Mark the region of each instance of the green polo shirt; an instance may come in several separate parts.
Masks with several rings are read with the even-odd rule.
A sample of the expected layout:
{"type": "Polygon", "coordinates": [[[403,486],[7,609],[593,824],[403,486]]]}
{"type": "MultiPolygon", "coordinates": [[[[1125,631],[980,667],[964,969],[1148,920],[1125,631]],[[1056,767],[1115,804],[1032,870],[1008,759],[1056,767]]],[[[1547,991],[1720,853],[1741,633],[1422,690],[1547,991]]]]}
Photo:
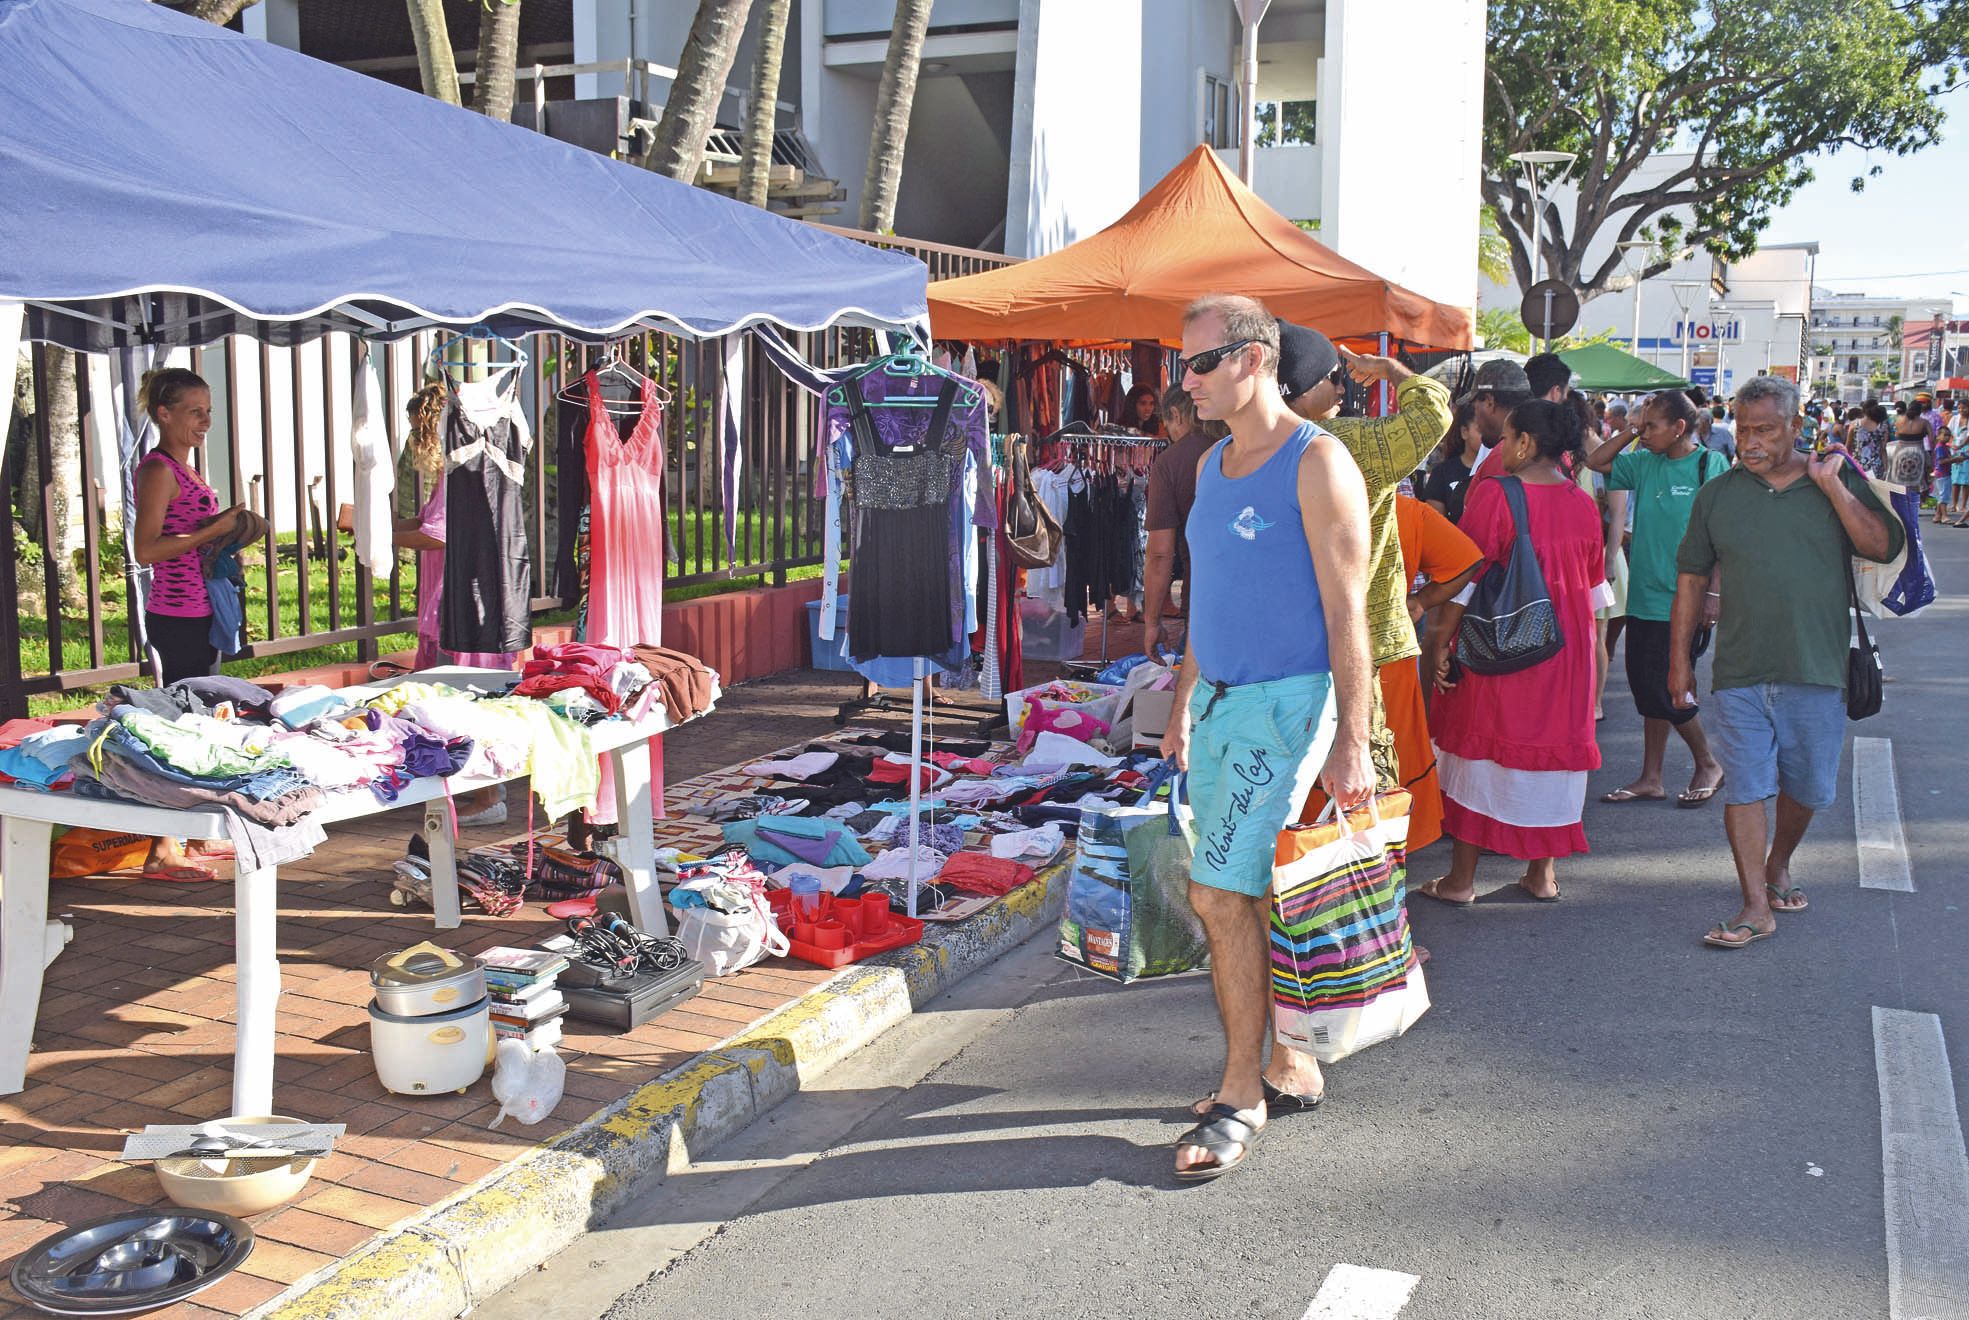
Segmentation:
{"type": "Polygon", "coordinates": [[[1667,622],[1671,617],[1677,570],[1677,556],[1699,488],[1730,470],[1729,460],[1700,446],[1674,461],[1644,448],[1617,455],[1606,478],[1607,489],[1635,491],[1633,507],[1633,538],[1628,557],[1630,570],[1626,614],[1636,619],[1667,622]]]}
{"type": "MultiPolygon", "coordinates": [[[[1850,633],[1848,571],[1854,549],[1826,495],[1805,475],[1780,491],[1740,466],[1701,487],[1676,559],[1680,573],[1706,575],[1721,564],[1721,597],[1713,676],[1716,690],[1778,682],[1845,688],[1850,633]]],[[[1880,502],[1864,479],[1849,467],[1842,470],[1842,481],[1866,506],[1885,517],[1890,533],[1889,561],[1901,551],[1906,535],[1900,520],[1880,502]]]]}

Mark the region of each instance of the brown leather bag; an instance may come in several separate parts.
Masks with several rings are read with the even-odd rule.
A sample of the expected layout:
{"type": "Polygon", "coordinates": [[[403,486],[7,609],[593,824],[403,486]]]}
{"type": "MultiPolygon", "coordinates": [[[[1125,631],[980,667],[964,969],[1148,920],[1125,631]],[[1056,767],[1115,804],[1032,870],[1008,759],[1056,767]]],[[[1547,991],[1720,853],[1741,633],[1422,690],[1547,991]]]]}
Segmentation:
{"type": "Polygon", "coordinates": [[[1028,568],[1045,568],[1053,563],[1062,548],[1064,532],[1060,523],[1039,498],[1030,473],[1027,440],[1018,436],[1009,442],[1008,475],[1011,491],[1006,504],[1005,530],[1015,563],[1028,568]]]}

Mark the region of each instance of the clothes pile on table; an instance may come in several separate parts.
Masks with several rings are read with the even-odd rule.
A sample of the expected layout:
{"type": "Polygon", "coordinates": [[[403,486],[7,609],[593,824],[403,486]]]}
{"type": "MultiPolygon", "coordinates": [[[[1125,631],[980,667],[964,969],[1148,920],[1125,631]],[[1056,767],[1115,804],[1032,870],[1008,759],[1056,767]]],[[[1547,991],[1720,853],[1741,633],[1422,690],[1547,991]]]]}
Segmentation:
{"type": "MultiPolygon", "coordinates": [[[[162,688],[111,687],[97,718],[81,731],[36,732],[0,754],[0,766],[24,785],[54,789],[67,785],[76,795],[177,809],[217,808],[223,813],[239,870],[254,870],[307,856],[326,836],[313,817],[337,794],[365,792],[389,804],[419,777],[500,778],[525,773],[549,819],[594,806],[601,774],[589,728],[604,719],[637,719],[659,705],[677,722],[703,712],[715,690],[715,675],[675,652],[577,646],[543,648],[510,693],[472,690],[410,679],[384,689],[339,692],[310,684],[276,689],[224,676],[196,676],[162,688]],[[50,763],[59,751],[68,753],[58,769],[50,763]]],[[[496,873],[481,878],[488,896],[511,889],[496,873]]]]}

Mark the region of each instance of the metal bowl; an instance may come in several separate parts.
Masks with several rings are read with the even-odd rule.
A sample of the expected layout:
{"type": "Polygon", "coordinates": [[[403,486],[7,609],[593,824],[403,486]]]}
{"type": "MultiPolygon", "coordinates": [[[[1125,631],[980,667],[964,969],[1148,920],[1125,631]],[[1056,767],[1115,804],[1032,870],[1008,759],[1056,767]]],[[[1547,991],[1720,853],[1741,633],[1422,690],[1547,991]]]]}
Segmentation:
{"type": "Polygon", "coordinates": [[[255,1242],[251,1227],[229,1215],[207,1212],[167,1214],[132,1210],[59,1231],[35,1244],[16,1261],[11,1272],[12,1287],[28,1303],[53,1314],[84,1316],[132,1314],[156,1309],[187,1298],[220,1280],[248,1258],[255,1242]]]}

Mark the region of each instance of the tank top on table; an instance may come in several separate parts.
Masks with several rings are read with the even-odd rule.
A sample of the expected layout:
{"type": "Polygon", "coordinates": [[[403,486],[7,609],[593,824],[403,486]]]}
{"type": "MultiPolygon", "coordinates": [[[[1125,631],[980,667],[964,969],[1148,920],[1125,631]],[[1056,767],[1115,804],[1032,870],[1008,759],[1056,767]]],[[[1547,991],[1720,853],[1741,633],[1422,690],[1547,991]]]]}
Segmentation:
{"type": "Polygon", "coordinates": [[[439,645],[447,652],[518,652],[531,646],[531,567],[525,526],[524,481],[531,436],[518,404],[516,371],[506,379],[459,384],[446,403],[439,427],[445,454],[446,546],[439,618],[439,645]]]}
{"type": "MultiPolygon", "coordinates": [[[[211,614],[199,551],[191,550],[153,565],[146,610],[165,617],[196,618],[211,614]]],[[[167,505],[161,529],[165,535],[188,535],[219,511],[216,495],[194,471],[161,449],[154,449],[144,456],[138,467],[156,462],[170,469],[180,491],[167,505]]]]}

